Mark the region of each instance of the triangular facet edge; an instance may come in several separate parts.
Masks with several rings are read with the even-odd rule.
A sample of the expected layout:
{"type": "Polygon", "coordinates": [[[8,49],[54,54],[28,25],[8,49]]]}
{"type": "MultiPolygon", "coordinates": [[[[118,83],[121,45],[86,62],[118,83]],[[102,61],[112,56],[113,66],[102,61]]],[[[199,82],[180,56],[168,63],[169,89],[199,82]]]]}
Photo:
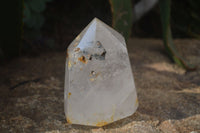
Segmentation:
{"type": "Polygon", "coordinates": [[[82,33],[79,33],[76,37],[70,44],[68,47],[68,51],[69,51],[73,50],[76,46],[77,45],[78,45],[81,40],[83,36],[87,31],[90,26],[91,25],[93,25],[91,24],[95,22],[96,24],[96,19],[95,18],[80,32],[82,33]]]}
{"type": "Polygon", "coordinates": [[[108,31],[111,32],[112,35],[116,38],[126,47],[126,45],[124,37],[119,33],[111,27],[102,21],[97,18],[93,18],[97,21],[96,22],[102,25],[107,28],[108,31]]]}

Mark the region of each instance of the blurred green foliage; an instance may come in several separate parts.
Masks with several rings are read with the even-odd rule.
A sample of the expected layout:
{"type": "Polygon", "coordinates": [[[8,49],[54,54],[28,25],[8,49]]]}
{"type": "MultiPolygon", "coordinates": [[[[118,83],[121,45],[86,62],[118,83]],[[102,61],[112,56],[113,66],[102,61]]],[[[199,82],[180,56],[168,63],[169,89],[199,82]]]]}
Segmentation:
{"type": "MultiPolygon", "coordinates": [[[[171,12],[171,0],[159,0],[160,12],[162,25],[163,35],[163,41],[166,51],[171,59],[180,66],[188,70],[192,70],[195,69],[195,68],[187,63],[181,56],[176,49],[175,44],[174,46],[172,35],[170,22],[171,12]]],[[[126,40],[127,40],[130,34],[131,29],[132,25],[132,13],[131,0],[108,0],[110,1],[113,21],[113,27],[124,36],[126,40]]],[[[191,15],[190,16],[195,20],[200,20],[198,14],[194,12],[190,12],[191,15]]],[[[190,8],[192,8],[191,10],[199,9],[198,8],[192,1],[188,2],[190,8]]],[[[185,31],[187,29],[183,29],[184,25],[184,20],[182,20],[183,22],[178,22],[183,25],[178,25],[182,31],[185,31]]],[[[187,16],[183,14],[182,14],[181,16],[187,16]]],[[[190,26],[192,26],[192,21],[190,26]]],[[[195,24],[194,22],[194,25],[197,25],[197,23],[195,24]]],[[[179,3],[181,3],[180,0],[179,3]]],[[[200,31],[198,30],[197,30],[198,32],[200,31]]]]}
{"type": "Polygon", "coordinates": [[[45,16],[44,18],[43,13],[46,8],[46,6],[47,2],[51,2],[53,0],[24,0],[24,16],[23,20],[24,24],[24,32],[26,33],[23,35],[29,39],[34,39],[41,36],[41,32],[40,31],[42,26],[43,26],[45,20],[45,16]]]}
{"type": "Polygon", "coordinates": [[[132,5],[130,0],[109,0],[110,4],[111,4],[112,18],[112,26],[125,37],[126,41],[129,37],[131,32],[132,24],[132,5]]]}
{"type": "Polygon", "coordinates": [[[198,0],[185,0],[181,1],[177,0],[172,0],[171,7],[171,16],[172,28],[175,34],[179,36],[177,37],[194,37],[200,39],[200,24],[199,26],[200,20],[200,1],[198,0]]]}
{"type": "MultiPolygon", "coordinates": [[[[112,16],[112,24],[114,28],[118,31],[124,36],[127,41],[131,33],[132,27],[132,0],[83,0],[72,1],[58,0],[54,0],[55,3],[49,6],[53,8],[53,12],[48,13],[49,17],[54,18],[55,23],[62,18],[62,22],[58,24],[61,25],[61,29],[66,26],[66,29],[72,29],[74,32],[74,29],[81,25],[82,26],[86,25],[89,19],[92,19],[93,17],[97,17],[101,19],[106,23],[110,22],[111,17],[109,8],[111,8],[112,16]]],[[[21,39],[26,39],[26,43],[32,43],[32,40],[37,39],[41,37],[41,29],[47,27],[52,27],[49,23],[44,26],[45,18],[43,14],[46,9],[47,3],[53,1],[53,0],[17,0],[11,5],[10,9],[7,13],[1,12],[4,19],[2,19],[1,24],[1,31],[3,35],[0,38],[0,57],[4,56],[7,57],[14,57],[19,54],[21,48],[21,39]]],[[[179,35],[179,37],[193,37],[200,38],[200,24],[199,26],[200,18],[199,9],[200,1],[198,0],[182,0],[184,1],[175,0],[171,1],[171,6],[170,4],[170,0],[160,0],[162,26],[163,32],[163,39],[166,50],[172,60],[178,64],[186,68],[190,68],[177,51],[173,43],[172,35],[171,30],[171,26],[173,32],[176,36],[179,35]]],[[[52,48],[55,40],[41,38],[43,42],[48,43],[52,48]]],[[[6,11],[10,1],[4,1],[1,5],[1,9],[6,11]]],[[[151,27],[147,21],[145,21],[146,28],[151,27]]],[[[151,32],[147,32],[148,35],[155,34],[151,32]]],[[[63,35],[62,31],[57,37],[63,35]]],[[[28,47],[25,43],[22,47],[28,47]]],[[[69,34],[73,34],[70,30],[69,30],[69,34]]],[[[54,19],[51,20],[51,24],[54,19]]],[[[49,18],[46,16],[47,20],[49,18]]],[[[158,21],[153,19],[153,21],[158,21]]]]}
{"type": "Polygon", "coordinates": [[[170,22],[171,4],[171,0],[159,0],[161,18],[163,34],[163,41],[166,51],[171,59],[177,64],[182,67],[188,70],[192,70],[196,68],[192,66],[187,63],[181,56],[177,51],[175,45],[174,46],[172,35],[170,22]]]}

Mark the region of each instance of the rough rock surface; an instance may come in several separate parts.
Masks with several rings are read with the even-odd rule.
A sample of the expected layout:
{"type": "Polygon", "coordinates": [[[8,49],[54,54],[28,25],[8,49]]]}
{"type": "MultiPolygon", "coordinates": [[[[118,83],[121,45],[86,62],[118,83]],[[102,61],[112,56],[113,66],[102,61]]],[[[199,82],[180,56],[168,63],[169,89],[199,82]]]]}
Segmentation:
{"type": "MultiPolygon", "coordinates": [[[[128,43],[128,49],[136,84],[139,100],[139,107],[137,111],[134,115],[111,124],[100,128],[85,126],[67,124],[64,116],[63,97],[64,74],[65,60],[65,53],[52,53],[42,54],[37,57],[21,57],[10,62],[0,67],[0,132],[5,133],[9,132],[16,133],[66,133],[85,133],[89,132],[96,133],[130,133],[200,133],[200,68],[193,72],[188,72],[172,63],[165,54],[161,40],[147,39],[131,39],[128,43]]],[[[192,63],[200,66],[200,41],[196,40],[176,40],[175,43],[184,57],[192,63]]]]}

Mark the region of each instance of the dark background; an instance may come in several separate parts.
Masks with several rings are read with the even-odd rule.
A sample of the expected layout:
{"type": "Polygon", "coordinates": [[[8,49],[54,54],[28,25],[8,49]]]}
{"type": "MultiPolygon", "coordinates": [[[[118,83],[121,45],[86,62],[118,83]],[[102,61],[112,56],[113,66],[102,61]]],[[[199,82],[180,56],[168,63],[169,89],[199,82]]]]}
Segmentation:
{"type": "MultiPolygon", "coordinates": [[[[112,24],[112,17],[111,8],[109,0],[75,0],[77,1],[69,0],[42,0],[46,1],[44,9],[38,12],[27,13],[27,8],[29,8],[26,3],[32,2],[28,0],[24,0],[24,12],[23,16],[22,39],[20,50],[16,52],[22,55],[28,55],[32,56],[37,55],[42,52],[55,51],[64,51],[70,43],[93,18],[96,17],[103,21],[111,26],[112,24]],[[25,19],[29,18],[28,21],[25,19]]],[[[172,0],[171,3],[171,26],[174,39],[175,38],[193,38],[200,39],[200,13],[199,15],[200,10],[199,5],[200,5],[200,1],[196,0],[181,0],[183,1],[176,0],[172,0]]],[[[160,11],[157,3],[152,10],[147,13],[139,20],[133,24],[131,37],[144,38],[161,38],[162,34],[160,16],[160,11]]],[[[6,38],[11,41],[14,35],[12,29],[14,29],[16,25],[13,25],[12,16],[17,16],[12,12],[17,12],[17,10],[10,10],[6,12],[2,11],[3,18],[3,24],[1,24],[3,29],[1,38],[6,38]]],[[[0,50],[0,59],[7,59],[7,55],[11,55],[6,52],[2,52],[3,47],[1,45],[0,50]]],[[[6,49],[13,49],[10,53],[14,53],[16,49],[13,42],[9,42],[10,46],[6,49]]],[[[34,4],[34,8],[39,9],[41,8],[41,0],[34,0],[39,2],[34,4]]],[[[138,0],[132,0],[132,7],[137,4],[138,0]]],[[[18,54],[13,54],[10,59],[20,55],[18,54]]],[[[3,9],[7,9],[7,5],[2,5],[3,9]]],[[[13,4],[10,9],[14,8],[13,4]]],[[[1,44],[5,43],[2,40],[1,44]]]]}
{"type": "MultiPolygon", "coordinates": [[[[82,29],[95,17],[100,19],[109,25],[112,25],[112,18],[109,1],[107,0],[79,0],[75,1],[59,0],[55,0],[47,4],[47,8],[44,13],[46,18],[45,24],[43,25],[42,30],[44,33],[54,38],[58,45],[63,45],[67,46],[71,42],[75,36],[79,34],[82,29]]],[[[173,35],[174,38],[198,38],[200,29],[199,23],[200,17],[198,5],[200,5],[200,2],[196,0],[188,1],[189,0],[184,0],[180,2],[179,0],[173,0],[171,4],[171,23],[173,35]],[[192,35],[193,32],[196,36],[192,35]]],[[[154,8],[147,13],[138,21],[133,25],[131,37],[150,38],[161,38],[162,36],[160,17],[160,13],[158,4],[156,4],[154,8]]],[[[139,1],[135,0],[132,0],[132,7],[139,1]]],[[[63,49],[63,47],[60,48],[63,49]]]]}

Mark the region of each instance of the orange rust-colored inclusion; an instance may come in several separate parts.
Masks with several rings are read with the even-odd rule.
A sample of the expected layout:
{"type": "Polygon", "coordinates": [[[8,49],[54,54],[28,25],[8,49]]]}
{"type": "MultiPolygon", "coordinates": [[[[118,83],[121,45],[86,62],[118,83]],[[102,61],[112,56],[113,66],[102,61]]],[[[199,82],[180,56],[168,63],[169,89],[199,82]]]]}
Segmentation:
{"type": "Polygon", "coordinates": [[[68,93],[68,98],[70,98],[71,94],[71,92],[68,93]]]}
{"type": "Polygon", "coordinates": [[[82,56],[78,58],[78,60],[85,64],[87,63],[85,56],[82,56]]]}
{"type": "Polygon", "coordinates": [[[105,121],[101,121],[97,123],[96,126],[101,127],[108,124],[109,123],[105,121]]]}
{"type": "Polygon", "coordinates": [[[76,48],[75,51],[76,52],[80,50],[80,48],[76,48]]]}
{"type": "Polygon", "coordinates": [[[67,122],[70,124],[72,124],[71,120],[67,117],[67,122]]]}

